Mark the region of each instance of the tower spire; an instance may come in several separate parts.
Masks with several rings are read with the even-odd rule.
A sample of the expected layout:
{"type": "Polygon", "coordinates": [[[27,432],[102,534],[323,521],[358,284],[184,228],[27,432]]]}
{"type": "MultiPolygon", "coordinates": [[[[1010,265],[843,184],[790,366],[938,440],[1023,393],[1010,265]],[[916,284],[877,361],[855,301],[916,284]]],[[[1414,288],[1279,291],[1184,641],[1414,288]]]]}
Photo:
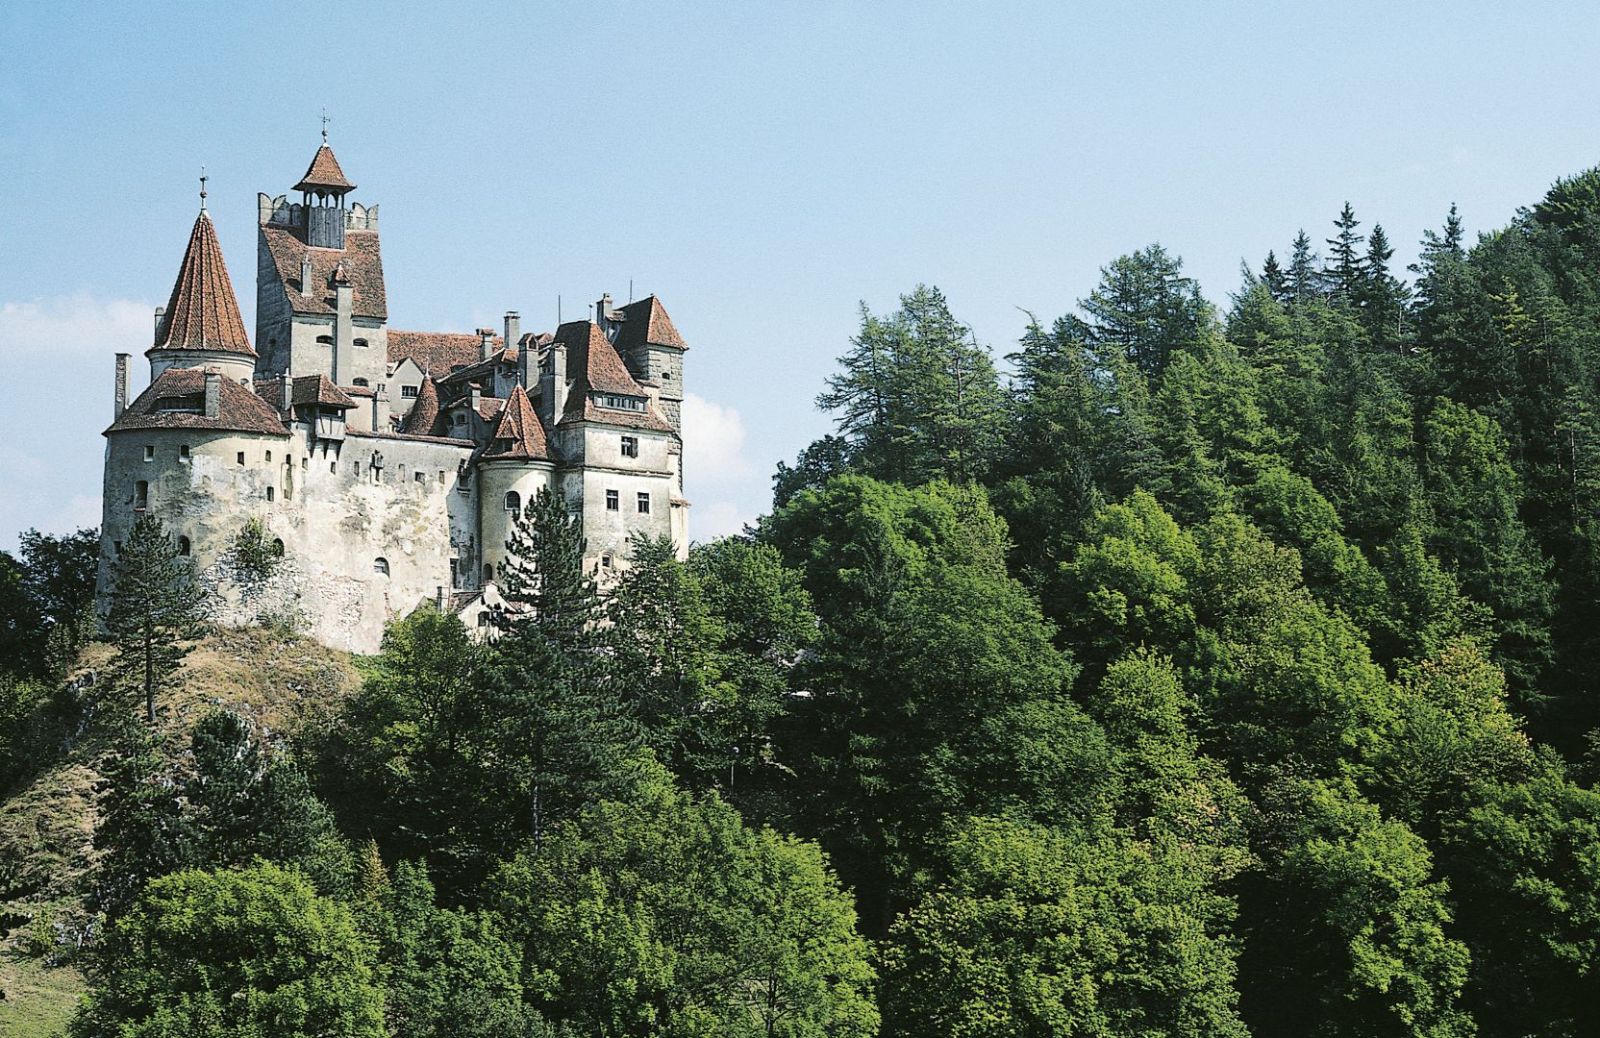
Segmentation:
{"type": "Polygon", "coordinates": [[[323,144],[326,146],[329,138],[328,127],[330,120],[325,106],[323,106],[321,112],[321,123],[322,127],[321,132],[323,144]]]}
{"type": "Polygon", "coordinates": [[[208,177],[206,173],[206,167],[202,165],[199,179],[200,185],[200,208],[203,213],[206,209],[207,187],[208,177]]]}

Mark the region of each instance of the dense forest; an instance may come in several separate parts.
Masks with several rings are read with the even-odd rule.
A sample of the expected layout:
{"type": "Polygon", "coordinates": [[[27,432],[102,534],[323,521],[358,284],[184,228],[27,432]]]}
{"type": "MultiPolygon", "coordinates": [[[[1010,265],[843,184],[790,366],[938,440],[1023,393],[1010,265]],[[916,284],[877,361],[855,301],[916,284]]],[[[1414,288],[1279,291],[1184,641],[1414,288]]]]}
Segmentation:
{"type": "MultiPolygon", "coordinates": [[[[398,622],[324,723],[271,731],[221,701],[183,724],[169,723],[187,652],[207,638],[192,577],[155,520],[142,520],[117,564],[111,613],[98,631],[87,618],[95,541],[27,535],[17,558],[0,558],[6,638],[1,776],[13,789],[88,732],[99,732],[93,854],[74,908],[32,934],[37,953],[73,964],[89,983],[69,1033],[98,1036],[1211,1036],[1579,1036],[1600,1023],[1600,467],[1600,170],[1562,181],[1504,228],[1469,242],[1453,207],[1404,272],[1383,230],[1344,206],[1320,242],[1303,231],[1244,275],[1225,308],[1210,302],[1159,244],[1113,260],[1072,314],[1036,320],[999,360],[929,286],[862,320],[818,402],[837,428],[775,474],[773,509],[743,536],[699,545],[680,563],[669,544],[639,540],[617,585],[602,593],[582,567],[581,533],[561,501],[543,495],[521,515],[494,640],[478,641],[452,616],[426,609],[398,622]],[[88,639],[113,646],[96,681],[68,680],[88,639]]],[[[14,904],[18,862],[0,870],[14,904]]]]}

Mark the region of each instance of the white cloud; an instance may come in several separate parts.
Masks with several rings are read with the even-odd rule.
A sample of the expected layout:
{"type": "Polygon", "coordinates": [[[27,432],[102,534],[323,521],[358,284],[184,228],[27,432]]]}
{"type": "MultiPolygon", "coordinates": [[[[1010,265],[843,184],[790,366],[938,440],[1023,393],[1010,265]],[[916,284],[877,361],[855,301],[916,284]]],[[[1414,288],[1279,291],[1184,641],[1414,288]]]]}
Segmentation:
{"type": "Polygon", "coordinates": [[[84,293],[21,302],[9,301],[0,304],[0,359],[47,355],[52,358],[106,356],[119,351],[136,352],[148,346],[153,336],[153,306],[141,301],[120,299],[101,300],[84,293]]]}
{"type": "Polygon", "coordinates": [[[757,518],[759,506],[751,503],[752,492],[758,497],[763,488],[756,476],[756,467],[745,453],[746,428],[738,409],[721,405],[694,394],[687,394],[683,403],[684,469],[687,495],[693,503],[690,522],[692,539],[699,541],[741,533],[745,524],[757,518]]]}

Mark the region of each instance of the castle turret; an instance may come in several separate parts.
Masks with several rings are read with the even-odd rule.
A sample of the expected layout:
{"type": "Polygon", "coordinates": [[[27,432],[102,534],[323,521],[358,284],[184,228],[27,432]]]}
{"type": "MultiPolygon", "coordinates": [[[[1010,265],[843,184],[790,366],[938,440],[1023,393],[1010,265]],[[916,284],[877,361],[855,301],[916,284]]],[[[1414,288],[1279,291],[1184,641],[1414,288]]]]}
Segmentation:
{"type": "Polygon", "coordinates": [[[344,249],[346,228],[344,198],[356,186],[346,178],[327,140],[327,130],[323,129],[323,141],[306,172],[294,190],[301,191],[307,217],[307,243],[316,248],[344,249]]]}
{"type": "Polygon", "coordinates": [[[216,234],[203,199],[168,303],[161,314],[153,346],[148,351],[152,381],[169,368],[213,367],[235,381],[248,381],[253,375],[257,355],[251,347],[216,234]]]}

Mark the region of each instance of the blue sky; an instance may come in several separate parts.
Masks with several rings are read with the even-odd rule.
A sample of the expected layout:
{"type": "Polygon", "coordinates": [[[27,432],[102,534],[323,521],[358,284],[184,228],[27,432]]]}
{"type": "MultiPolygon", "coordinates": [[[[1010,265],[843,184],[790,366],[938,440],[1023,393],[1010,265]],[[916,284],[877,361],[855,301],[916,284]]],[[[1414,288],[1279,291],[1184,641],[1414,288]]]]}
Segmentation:
{"type": "Polygon", "coordinates": [[[1023,329],[1023,307],[1049,318],[1071,309],[1109,259],[1157,240],[1182,256],[1211,299],[1225,305],[1241,260],[1283,249],[1302,225],[1319,241],[1347,198],[1365,223],[1383,222],[1403,262],[1454,200],[1472,231],[1499,226],[1556,178],[1600,162],[1600,9],[1585,4],[903,3],[556,3],[491,5],[61,3],[15,0],[0,20],[0,486],[0,548],[28,525],[54,531],[96,522],[113,352],[148,347],[153,307],[165,301],[195,212],[198,166],[210,169],[211,207],[247,321],[253,322],[255,192],[281,193],[297,180],[317,145],[321,107],[358,201],[380,203],[392,326],[466,331],[517,308],[526,328],[552,328],[559,295],[570,318],[601,294],[659,293],[691,345],[688,480],[697,537],[730,532],[768,505],[771,468],[828,428],[811,403],[857,323],[858,301],[883,311],[919,281],[938,284],[981,339],[1003,355],[1023,329]]]}

